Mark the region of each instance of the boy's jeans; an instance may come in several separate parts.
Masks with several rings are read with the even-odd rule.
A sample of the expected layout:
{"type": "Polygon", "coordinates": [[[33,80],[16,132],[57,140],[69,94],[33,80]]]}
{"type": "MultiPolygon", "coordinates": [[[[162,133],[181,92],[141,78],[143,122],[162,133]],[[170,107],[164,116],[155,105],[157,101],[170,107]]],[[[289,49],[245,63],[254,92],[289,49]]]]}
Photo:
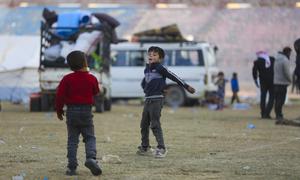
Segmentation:
{"type": "Polygon", "coordinates": [[[155,137],[158,144],[157,148],[165,148],[164,140],[163,138],[163,134],[160,122],[161,111],[163,106],[163,100],[164,99],[161,98],[157,99],[146,99],[145,102],[140,126],[141,128],[141,136],[142,144],[141,144],[143,148],[149,147],[149,128],[150,126],[155,137]]]}
{"type": "Polygon", "coordinates": [[[83,142],[85,143],[86,159],[93,158],[91,159],[96,159],[96,139],[94,135],[94,130],[93,119],[92,121],[93,116],[91,110],[92,106],[90,105],[68,105],[66,115],[67,120],[68,140],[67,146],[68,154],[67,152],[68,162],[68,166],[70,169],[74,169],[78,166],[77,159],[77,150],[79,142],[79,135],[81,134],[83,138],[83,142]]]}

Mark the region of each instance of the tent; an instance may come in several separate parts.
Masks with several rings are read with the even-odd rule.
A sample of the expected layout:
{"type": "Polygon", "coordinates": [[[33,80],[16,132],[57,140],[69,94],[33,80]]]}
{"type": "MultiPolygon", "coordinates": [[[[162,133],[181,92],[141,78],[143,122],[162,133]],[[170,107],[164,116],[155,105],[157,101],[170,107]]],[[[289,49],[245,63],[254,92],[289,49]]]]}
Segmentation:
{"type": "Polygon", "coordinates": [[[0,36],[0,42],[2,42],[0,45],[0,100],[5,101],[9,101],[17,103],[29,103],[29,95],[34,92],[39,92],[40,90],[39,86],[38,73],[39,60],[40,36],[4,36],[0,36]]]}

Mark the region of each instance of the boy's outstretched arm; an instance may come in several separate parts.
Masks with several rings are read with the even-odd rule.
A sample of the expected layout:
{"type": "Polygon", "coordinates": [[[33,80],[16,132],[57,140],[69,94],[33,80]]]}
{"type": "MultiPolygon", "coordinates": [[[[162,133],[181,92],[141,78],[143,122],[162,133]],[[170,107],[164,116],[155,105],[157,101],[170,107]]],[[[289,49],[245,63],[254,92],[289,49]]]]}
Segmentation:
{"type": "Polygon", "coordinates": [[[186,83],[175,74],[163,66],[161,65],[158,69],[159,73],[166,77],[175,82],[182,87],[183,87],[189,92],[192,94],[195,93],[195,89],[186,83]]]}

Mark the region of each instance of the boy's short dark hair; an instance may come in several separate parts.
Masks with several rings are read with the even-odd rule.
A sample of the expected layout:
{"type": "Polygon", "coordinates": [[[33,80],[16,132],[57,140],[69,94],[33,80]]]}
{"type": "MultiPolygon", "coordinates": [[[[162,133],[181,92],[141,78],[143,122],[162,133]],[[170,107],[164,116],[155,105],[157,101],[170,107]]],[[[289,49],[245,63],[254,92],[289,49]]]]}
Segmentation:
{"type": "Polygon", "coordinates": [[[218,76],[224,76],[224,72],[220,71],[218,74],[218,76]]]}
{"type": "Polygon", "coordinates": [[[163,49],[159,47],[155,46],[151,46],[150,48],[149,46],[148,53],[150,52],[154,52],[158,53],[158,54],[161,60],[162,59],[165,57],[165,53],[163,49]]]}
{"type": "Polygon", "coordinates": [[[67,55],[67,62],[71,70],[75,71],[78,70],[82,69],[85,65],[86,57],[84,53],[80,51],[76,50],[78,51],[73,51],[67,55]]]}

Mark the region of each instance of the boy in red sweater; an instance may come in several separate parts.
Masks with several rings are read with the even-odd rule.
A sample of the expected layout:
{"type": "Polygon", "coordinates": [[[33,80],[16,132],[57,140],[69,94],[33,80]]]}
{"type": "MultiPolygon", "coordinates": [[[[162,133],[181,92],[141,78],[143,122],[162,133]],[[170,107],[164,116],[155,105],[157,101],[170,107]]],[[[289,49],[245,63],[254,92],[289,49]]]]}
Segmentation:
{"type": "Polygon", "coordinates": [[[102,171],[98,164],[96,160],[96,139],[94,133],[93,116],[91,111],[92,109],[93,100],[94,96],[100,92],[98,82],[96,78],[88,72],[87,67],[87,62],[86,57],[84,53],[80,51],[72,51],[67,57],[67,61],[70,69],[75,72],[65,75],[61,81],[57,89],[56,96],[56,110],[58,119],[63,120],[64,113],[63,108],[64,105],[67,105],[66,117],[66,121],[68,134],[67,152],[68,164],[68,168],[66,172],[67,175],[76,175],[76,169],[78,165],[77,160],[77,150],[79,142],[79,135],[81,134],[83,137],[83,141],[85,144],[86,157],[85,166],[90,169],[93,175],[100,175],[102,171]]]}

